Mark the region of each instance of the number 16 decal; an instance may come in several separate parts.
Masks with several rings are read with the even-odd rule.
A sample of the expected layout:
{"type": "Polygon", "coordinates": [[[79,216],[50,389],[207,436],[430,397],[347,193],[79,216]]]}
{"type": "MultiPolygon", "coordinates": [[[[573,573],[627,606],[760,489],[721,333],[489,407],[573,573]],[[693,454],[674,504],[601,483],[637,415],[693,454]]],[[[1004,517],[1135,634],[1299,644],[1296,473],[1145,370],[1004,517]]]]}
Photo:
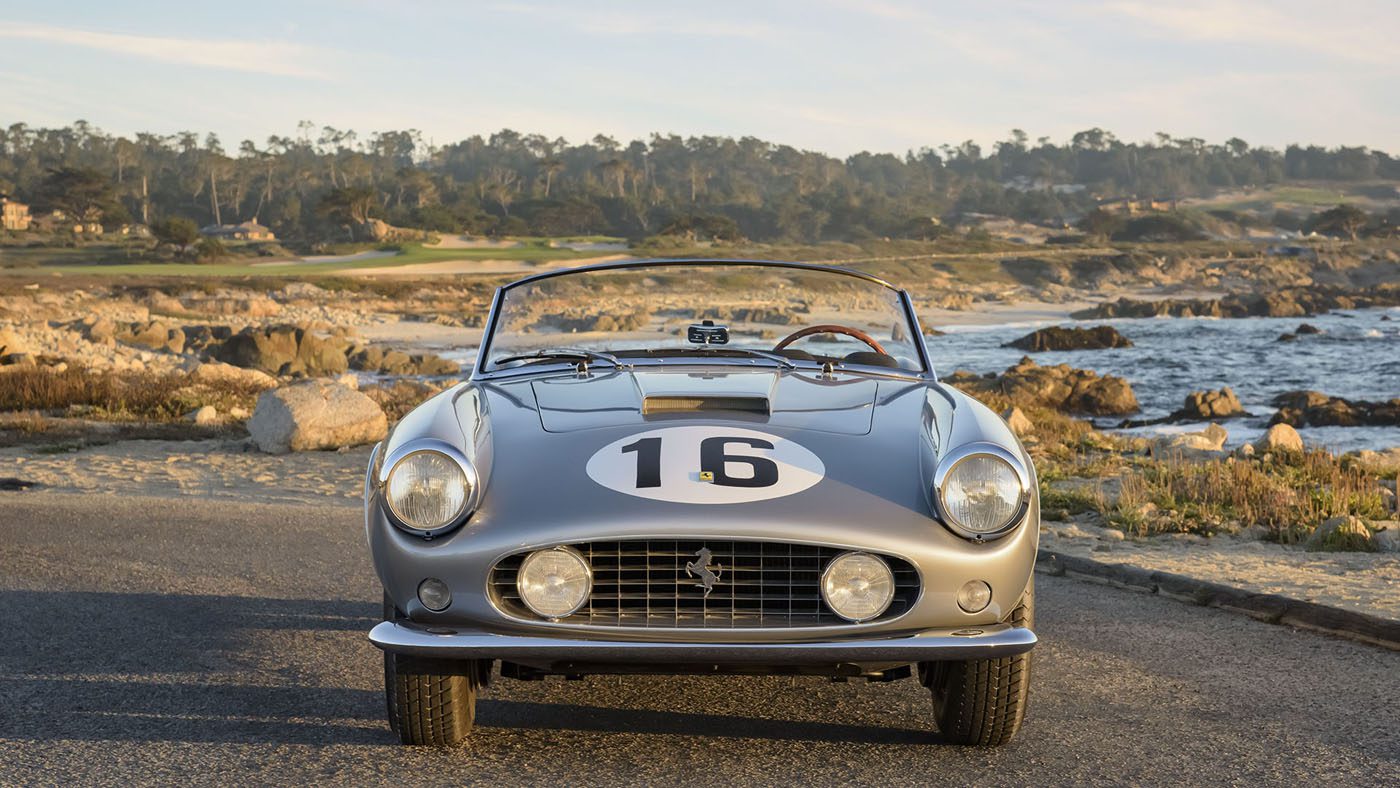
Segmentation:
{"type": "Polygon", "coordinates": [[[629,436],[601,448],[588,460],[586,472],[597,484],[627,495],[679,503],[712,504],[751,502],[794,494],[813,486],[824,477],[824,465],[814,453],[794,441],[754,430],[714,426],[688,426],[657,429],[629,436]]]}

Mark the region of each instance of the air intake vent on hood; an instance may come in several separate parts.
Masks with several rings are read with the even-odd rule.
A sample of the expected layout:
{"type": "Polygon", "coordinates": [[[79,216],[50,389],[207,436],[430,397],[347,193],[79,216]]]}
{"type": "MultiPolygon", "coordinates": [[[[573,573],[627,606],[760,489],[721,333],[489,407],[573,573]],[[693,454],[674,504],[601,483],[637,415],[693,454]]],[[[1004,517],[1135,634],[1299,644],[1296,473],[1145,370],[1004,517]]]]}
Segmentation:
{"type": "Polygon", "coordinates": [[[743,412],[767,415],[771,412],[769,400],[765,397],[725,396],[690,396],[665,395],[645,397],[642,410],[644,415],[691,413],[712,411],[743,412]]]}

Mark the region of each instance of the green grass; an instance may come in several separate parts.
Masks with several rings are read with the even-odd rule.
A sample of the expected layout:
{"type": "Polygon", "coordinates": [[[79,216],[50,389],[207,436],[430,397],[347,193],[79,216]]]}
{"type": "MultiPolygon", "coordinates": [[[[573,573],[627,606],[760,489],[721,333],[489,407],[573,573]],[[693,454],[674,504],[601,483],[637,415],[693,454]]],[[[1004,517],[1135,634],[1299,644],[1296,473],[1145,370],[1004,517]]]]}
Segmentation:
{"type": "Polygon", "coordinates": [[[547,239],[527,239],[523,246],[506,248],[435,249],[416,244],[403,244],[396,255],[349,261],[269,265],[257,258],[232,259],[210,264],[163,262],[121,262],[128,256],[118,247],[88,247],[84,248],[42,247],[7,248],[0,255],[0,267],[14,260],[15,268],[0,268],[0,273],[20,274],[49,273],[78,274],[98,274],[118,276],[189,276],[198,277],[221,276],[233,277],[256,276],[303,278],[307,275],[323,275],[368,268],[391,267],[456,260],[503,260],[533,262],[580,259],[598,256],[598,252],[549,247],[547,239]]]}

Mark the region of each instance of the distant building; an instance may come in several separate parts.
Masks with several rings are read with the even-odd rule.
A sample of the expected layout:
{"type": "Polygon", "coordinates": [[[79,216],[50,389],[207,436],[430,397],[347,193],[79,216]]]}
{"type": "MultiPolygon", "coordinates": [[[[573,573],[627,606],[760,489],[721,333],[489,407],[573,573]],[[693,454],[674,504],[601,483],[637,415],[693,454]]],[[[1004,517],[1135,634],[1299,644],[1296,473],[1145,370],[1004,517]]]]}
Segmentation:
{"type": "Polygon", "coordinates": [[[0,229],[11,231],[26,231],[30,228],[33,221],[27,204],[22,203],[6,195],[0,194],[0,229]]]}
{"type": "Polygon", "coordinates": [[[233,225],[210,225],[201,229],[202,234],[209,237],[229,240],[250,241],[272,241],[276,239],[274,233],[268,228],[257,223],[256,219],[233,225]]]}
{"type": "Polygon", "coordinates": [[[1164,200],[1153,198],[1121,197],[1100,199],[1096,206],[1102,211],[1126,215],[1136,215],[1144,213],[1161,212],[1173,210],[1177,207],[1175,200],[1164,200]]]}

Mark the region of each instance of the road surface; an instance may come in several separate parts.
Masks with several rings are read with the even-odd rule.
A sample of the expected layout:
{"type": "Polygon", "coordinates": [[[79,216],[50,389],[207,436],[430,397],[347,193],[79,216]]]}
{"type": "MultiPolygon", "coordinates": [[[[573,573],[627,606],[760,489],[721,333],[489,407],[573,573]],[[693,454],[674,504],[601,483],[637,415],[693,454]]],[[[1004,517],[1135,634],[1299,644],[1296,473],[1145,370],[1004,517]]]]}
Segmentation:
{"type": "Polygon", "coordinates": [[[483,696],[473,740],[456,750],[410,749],[395,744],[384,722],[379,655],[363,637],[376,619],[379,594],[355,509],[31,493],[0,493],[0,784],[129,784],[157,782],[243,784],[648,784],[719,786],[754,784],[1078,784],[1400,785],[1400,654],[1148,596],[1043,575],[1038,581],[1039,645],[1028,721],[1015,744],[994,750],[946,746],[933,729],[928,696],[915,682],[837,684],[818,679],[610,677],[526,683],[497,679],[483,696]]]}

